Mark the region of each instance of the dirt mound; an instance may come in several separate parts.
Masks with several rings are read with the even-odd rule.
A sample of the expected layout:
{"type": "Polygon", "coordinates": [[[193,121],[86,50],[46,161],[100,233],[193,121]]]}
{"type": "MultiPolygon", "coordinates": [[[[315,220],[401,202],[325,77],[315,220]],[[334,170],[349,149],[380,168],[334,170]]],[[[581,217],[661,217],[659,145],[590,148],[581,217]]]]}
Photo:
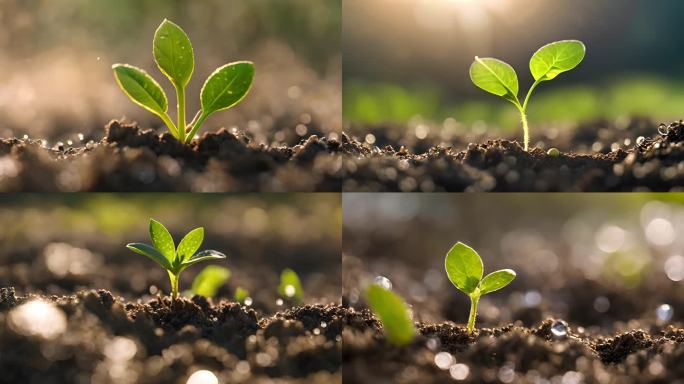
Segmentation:
{"type": "Polygon", "coordinates": [[[168,133],[158,134],[152,130],[144,130],[134,125],[112,120],[106,128],[105,138],[98,142],[90,142],[80,147],[66,147],[62,144],[47,149],[42,141],[29,139],[0,139],[0,191],[185,191],[208,192],[235,191],[339,191],[341,187],[341,157],[338,153],[340,143],[336,140],[313,135],[293,146],[270,147],[252,143],[249,137],[241,132],[222,129],[214,133],[207,133],[187,146],[179,143],[168,133]]]}
{"type": "MultiPolygon", "coordinates": [[[[577,130],[575,137],[565,139],[570,143],[584,143],[596,140],[591,146],[598,153],[588,154],[561,152],[555,157],[538,148],[533,148],[527,153],[517,141],[501,140],[489,140],[483,143],[469,143],[464,151],[450,146],[445,146],[435,137],[432,146],[403,139],[396,140],[414,144],[413,149],[402,146],[398,149],[391,144],[373,147],[343,134],[342,149],[346,156],[344,164],[345,178],[343,189],[347,191],[466,191],[470,192],[491,191],[679,191],[684,184],[684,124],[681,120],[672,124],[651,128],[651,138],[641,136],[624,139],[625,132],[611,133],[610,137],[600,140],[597,132],[590,136],[582,129],[577,130]],[[622,148],[618,142],[630,144],[627,148],[622,148]],[[425,148],[424,152],[414,151],[425,148]]],[[[566,143],[560,148],[572,146],[566,143]]]]}
{"type": "Polygon", "coordinates": [[[17,298],[12,288],[1,288],[0,293],[0,316],[2,327],[0,334],[0,349],[17,353],[0,353],[0,368],[3,372],[1,382],[51,383],[92,382],[185,383],[189,375],[200,369],[210,370],[223,382],[260,383],[276,378],[289,383],[328,383],[341,381],[341,365],[340,358],[343,309],[333,305],[314,305],[294,308],[261,319],[254,310],[236,303],[224,301],[216,302],[199,297],[175,300],[160,296],[146,303],[125,301],[106,291],[84,291],[72,296],[50,297],[32,295],[17,298]],[[19,321],[33,319],[34,325],[19,321]]]}

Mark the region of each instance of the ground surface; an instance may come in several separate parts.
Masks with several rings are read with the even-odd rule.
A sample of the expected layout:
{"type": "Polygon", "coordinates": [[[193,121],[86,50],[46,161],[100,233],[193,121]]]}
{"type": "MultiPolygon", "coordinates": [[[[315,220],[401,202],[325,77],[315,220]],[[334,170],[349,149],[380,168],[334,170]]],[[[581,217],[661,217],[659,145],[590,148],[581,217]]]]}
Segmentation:
{"type": "Polygon", "coordinates": [[[270,147],[255,144],[242,132],[223,129],[203,135],[189,146],[181,145],[167,133],[161,135],[151,130],[139,129],[137,125],[113,121],[106,128],[103,140],[69,145],[63,143],[46,149],[41,141],[29,139],[0,139],[0,190],[21,192],[66,191],[183,191],[206,192],[247,191],[285,191],[289,192],[322,191],[340,191],[342,182],[341,157],[337,153],[340,147],[338,140],[316,136],[315,125],[308,128],[308,136],[301,138],[292,135],[282,141],[294,143],[270,147]]]}
{"type": "Polygon", "coordinates": [[[480,303],[477,330],[471,337],[467,334],[464,326],[468,313],[468,299],[443,279],[429,271],[423,276],[418,270],[396,260],[380,259],[367,263],[353,256],[344,256],[343,305],[348,309],[343,337],[343,373],[346,383],[452,383],[457,382],[480,383],[679,383],[684,374],[684,331],[680,309],[684,304],[684,296],[676,283],[660,280],[647,282],[638,291],[586,279],[573,273],[560,274],[550,288],[524,277],[516,280],[508,292],[485,296],[480,303]],[[374,280],[374,270],[384,270],[392,278],[393,290],[405,297],[411,308],[419,335],[410,346],[400,348],[389,345],[384,339],[381,322],[367,309],[361,295],[363,287],[374,280]],[[657,319],[654,309],[662,302],[671,303],[675,314],[667,321],[657,319]],[[550,328],[557,321],[566,321],[566,334],[555,335],[550,328]],[[601,307],[596,304],[599,297],[608,304],[601,307]]]}
{"type": "Polygon", "coordinates": [[[335,305],[311,305],[286,309],[272,315],[258,315],[255,310],[229,301],[212,302],[200,297],[184,298],[174,302],[168,298],[158,297],[146,302],[123,300],[104,290],[80,292],[70,296],[16,296],[13,288],[0,288],[0,368],[3,372],[1,383],[185,383],[193,372],[202,369],[212,371],[222,382],[241,383],[265,383],[276,377],[281,383],[341,383],[340,351],[343,310],[335,305]]]}
{"type": "Polygon", "coordinates": [[[346,156],[344,164],[345,179],[343,189],[347,191],[470,191],[675,191],[684,188],[684,126],[682,121],[660,126],[647,120],[635,119],[624,122],[600,122],[582,125],[570,133],[561,132],[558,128],[546,129],[550,137],[533,137],[531,151],[525,152],[519,143],[511,140],[487,140],[470,143],[456,137],[445,138],[443,129],[432,129],[428,135],[426,125],[409,131],[396,127],[350,127],[351,135],[343,134],[342,147],[346,156]],[[555,157],[546,153],[551,146],[560,149],[560,155],[555,157]]]}

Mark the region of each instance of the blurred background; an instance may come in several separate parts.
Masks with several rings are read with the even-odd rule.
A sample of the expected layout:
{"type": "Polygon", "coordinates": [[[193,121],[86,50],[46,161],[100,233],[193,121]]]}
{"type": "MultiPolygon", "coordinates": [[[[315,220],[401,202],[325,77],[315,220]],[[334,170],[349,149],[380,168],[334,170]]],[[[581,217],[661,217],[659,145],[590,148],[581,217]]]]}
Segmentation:
{"type": "Polygon", "coordinates": [[[533,80],[528,67],[530,57],[543,44],[562,39],[580,39],[587,45],[587,57],[578,68],[542,85],[536,90],[530,103],[529,118],[533,126],[553,124],[569,128],[581,122],[605,119],[626,125],[624,118],[639,116],[651,117],[656,123],[682,118],[684,113],[684,48],[684,39],[679,26],[684,3],[677,0],[662,0],[656,4],[647,0],[527,0],[523,3],[512,0],[347,0],[343,5],[344,116],[347,122],[362,124],[396,124],[397,129],[415,130],[419,138],[426,136],[425,129],[482,133],[489,131],[519,132],[519,118],[517,111],[509,102],[476,88],[469,79],[469,68],[475,56],[499,58],[511,64],[518,74],[523,97],[533,80]]]}
{"type": "Polygon", "coordinates": [[[563,318],[575,326],[625,327],[633,319],[640,319],[648,324],[661,324],[684,319],[684,253],[684,238],[678,235],[684,231],[684,194],[585,194],[345,194],[343,198],[343,299],[352,305],[359,305],[361,290],[379,276],[390,279],[394,290],[407,298],[417,319],[431,321],[451,320],[458,323],[466,322],[469,308],[469,300],[448,281],[444,268],[445,253],[459,240],[473,247],[483,259],[485,274],[504,268],[513,268],[518,276],[508,288],[482,297],[479,314],[483,326],[496,326],[519,320],[529,326],[534,326],[547,317],[563,318]]]}
{"type": "Polygon", "coordinates": [[[0,235],[0,287],[14,286],[20,296],[28,293],[71,294],[80,289],[106,289],[130,299],[147,299],[159,292],[168,294],[170,287],[166,271],[145,257],[134,253],[124,246],[131,242],[149,243],[149,218],[154,218],[165,224],[177,243],[190,230],[201,226],[205,228],[205,240],[200,249],[214,249],[227,254],[227,260],[198,264],[181,273],[181,290],[189,290],[193,279],[207,265],[214,264],[230,268],[232,275],[216,296],[231,299],[238,285],[248,289],[255,308],[265,310],[277,309],[276,302],[280,272],[287,267],[295,270],[301,278],[307,302],[338,302],[340,293],[341,208],[338,194],[308,194],[211,195],[205,194],[94,194],[59,195],[4,194],[0,199],[0,224],[5,228],[0,235]]]}
{"type": "Polygon", "coordinates": [[[105,124],[111,119],[124,117],[138,121],[142,127],[161,127],[159,119],[135,105],[117,88],[111,69],[112,64],[122,62],[138,66],[148,71],[165,89],[170,100],[170,110],[175,110],[175,92],[169,82],[157,69],[152,56],[152,40],[155,30],[165,17],[181,25],[188,34],[195,48],[196,69],[188,91],[188,115],[192,118],[199,107],[199,92],[205,80],[219,65],[238,60],[253,60],[258,70],[251,94],[236,108],[216,114],[206,125],[206,129],[237,126],[250,131],[258,142],[285,141],[285,130],[292,131],[302,123],[298,131],[304,137],[306,130],[325,133],[340,130],[341,100],[340,31],[341,25],[341,0],[214,0],[194,1],[172,0],[0,0],[0,69],[4,75],[0,84],[0,137],[23,137],[77,142],[79,132],[92,139],[102,138],[105,124]]]}

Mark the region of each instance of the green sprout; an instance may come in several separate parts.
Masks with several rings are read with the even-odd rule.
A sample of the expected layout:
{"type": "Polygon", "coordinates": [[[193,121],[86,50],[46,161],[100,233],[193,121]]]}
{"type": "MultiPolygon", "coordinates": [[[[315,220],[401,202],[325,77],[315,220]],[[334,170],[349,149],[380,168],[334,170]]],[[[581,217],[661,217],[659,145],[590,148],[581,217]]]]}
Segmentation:
{"type": "Polygon", "coordinates": [[[194,71],[195,64],[193,47],[187,35],[179,26],[168,20],[164,20],[155,33],[153,44],[153,56],[160,70],[173,83],[177,96],[177,121],[175,125],[168,114],[168,99],[163,89],[148,73],[141,69],[127,64],[116,64],[112,67],[118,84],[125,94],[136,104],[161,118],[173,136],[184,144],[189,144],[206,119],[213,113],[231,108],[242,100],[250,90],[253,81],[255,70],[252,62],[240,61],[224,65],[215,70],[205,82],[200,95],[201,109],[189,124],[186,120],[186,89],[194,71]]]}
{"type": "Polygon", "coordinates": [[[126,247],[137,253],[145,256],[154,261],[167,270],[171,284],[172,297],[174,300],[178,297],[179,287],[179,277],[181,272],[187,268],[197,263],[208,260],[223,259],[227,258],[224,254],[214,250],[206,250],[197,252],[204,239],[204,229],[200,227],[192,230],[182,239],[177,248],[171,235],[167,229],[159,222],[150,218],[149,231],[153,245],[138,243],[129,243],[126,247]]]}
{"type": "Polygon", "coordinates": [[[384,288],[376,284],[372,284],[366,289],[364,297],[366,301],[373,312],[381,321],[386,339],[392,344],[399,346],[410,344],[416,335],[416,331],[411,317],[409,308],[401,297],[390,290],[384,288]]]}
{"type": "Polygon", "coordinates": [[[527,152],[529,148],[529,130],[527,116],[527,108],[532,92],[541,82],[552,80],[562,73],[572,70],[580,64],[585,57],[586,47],[582,42],[575,40],[564,40],[551,43],[540,48],[531,58],[529,67],[535,81],[529,90],[522,104],[518,98],[519,86],[517,75],[513,67],[503,61],[493,58],[484,58],[476,57],[470,68],[470,76],[473,83],[478,87],[490,93],[504,98],[514,104],[520,113],[524,132],[524,148],[527,152]]]}
{"type": "Polygon", "coordinates": [[[289,268],[282,271],[280,279],[280,283],[278,287],[278,292],[280,296],[284,299],[289,300],[293,300],[300,303],[304,301],[304,292],[302,287],[301,282],[296,272],[289,268]]]}
{"type": "Polygon", "coordinates": [[[476,251],[470,247],[458,241],[448,252],[445,261],[445,268],[449,279],[455,287],[469,296],[471,300],[471,305],[467,329],[468,334],[472,333],[474,328],[476,317],[478,303],[481,296],[498,290],[508,285],[516,276],[515,270],[507,269],[499,270],[491,273],[483,278],[483,265],[482,260],[476,251]]]}
{"type": "Polygon", "coordinates": [[[202,270],[195,278],[192,285],[192,293],[200,296],[209,297],[214,297],[219,289],[231,276],[231,271],[227,268],[216,265],[209,265],[202,270]]]}
{"type": "Polygon", "coordinates": [[[235,292],[234,295],[234,299],[238,302],[244,304],[247,298],[248,299],[249,297],[249,291],[246,289],[242,287],[237,287],[235,292]]]}

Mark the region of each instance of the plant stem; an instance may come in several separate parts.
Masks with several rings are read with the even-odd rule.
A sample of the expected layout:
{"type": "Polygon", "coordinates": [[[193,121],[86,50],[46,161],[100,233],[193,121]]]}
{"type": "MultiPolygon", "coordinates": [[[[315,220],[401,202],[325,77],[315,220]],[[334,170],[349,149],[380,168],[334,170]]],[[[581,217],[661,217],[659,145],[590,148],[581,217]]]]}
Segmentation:
{"type": "Polygon", "coordinates": [[[521,108],[520,111],[524,134],[524,150],[528,152],[530,139],[529,136],[529,129],[527,117],[525,109],[521,108]]]}
{"type": "Polygon", "coordinates": [[[475,294],[471,296],[470,295],[471,301],[471,305],[468,323],[467,328],[467,332],[469,335],[473,332],[476,319],[477,309],[478,304],[480,296],[479,294],[475,294]]]}
{"type": "Polygon", "coordinates": [[[185,89],[183,86],[175,85],[176,90],[177,94],[177,104],[178,124],[179,140],[184,143],[185,142],[186,126],[186,110],[185,89]]]}
{"type": "Polygon", "coordinates": [[[179,290],[179,274],[175,275],[170,272],[169,271],[169,276],[171,281],[172,299],[175,300],[177,299],[179,290]]]}
{"type": "Polygon", "coordinates": [[[209,114],[207,114],[202,111],[201,113],[192,127],[191,131],[190,132],[187,137],[186,142],[187,143],[191,142],[197,132],[203,123],[209,116],[209,114]]]}
{"type": "Polygon", "coordinates": [[[159,115],[163,122],[166,124],[170,131],[173,136],[179,140],[180,140],[179,134],[177,128],[173,123],[167,113],[162,115],[159,115]]]}

